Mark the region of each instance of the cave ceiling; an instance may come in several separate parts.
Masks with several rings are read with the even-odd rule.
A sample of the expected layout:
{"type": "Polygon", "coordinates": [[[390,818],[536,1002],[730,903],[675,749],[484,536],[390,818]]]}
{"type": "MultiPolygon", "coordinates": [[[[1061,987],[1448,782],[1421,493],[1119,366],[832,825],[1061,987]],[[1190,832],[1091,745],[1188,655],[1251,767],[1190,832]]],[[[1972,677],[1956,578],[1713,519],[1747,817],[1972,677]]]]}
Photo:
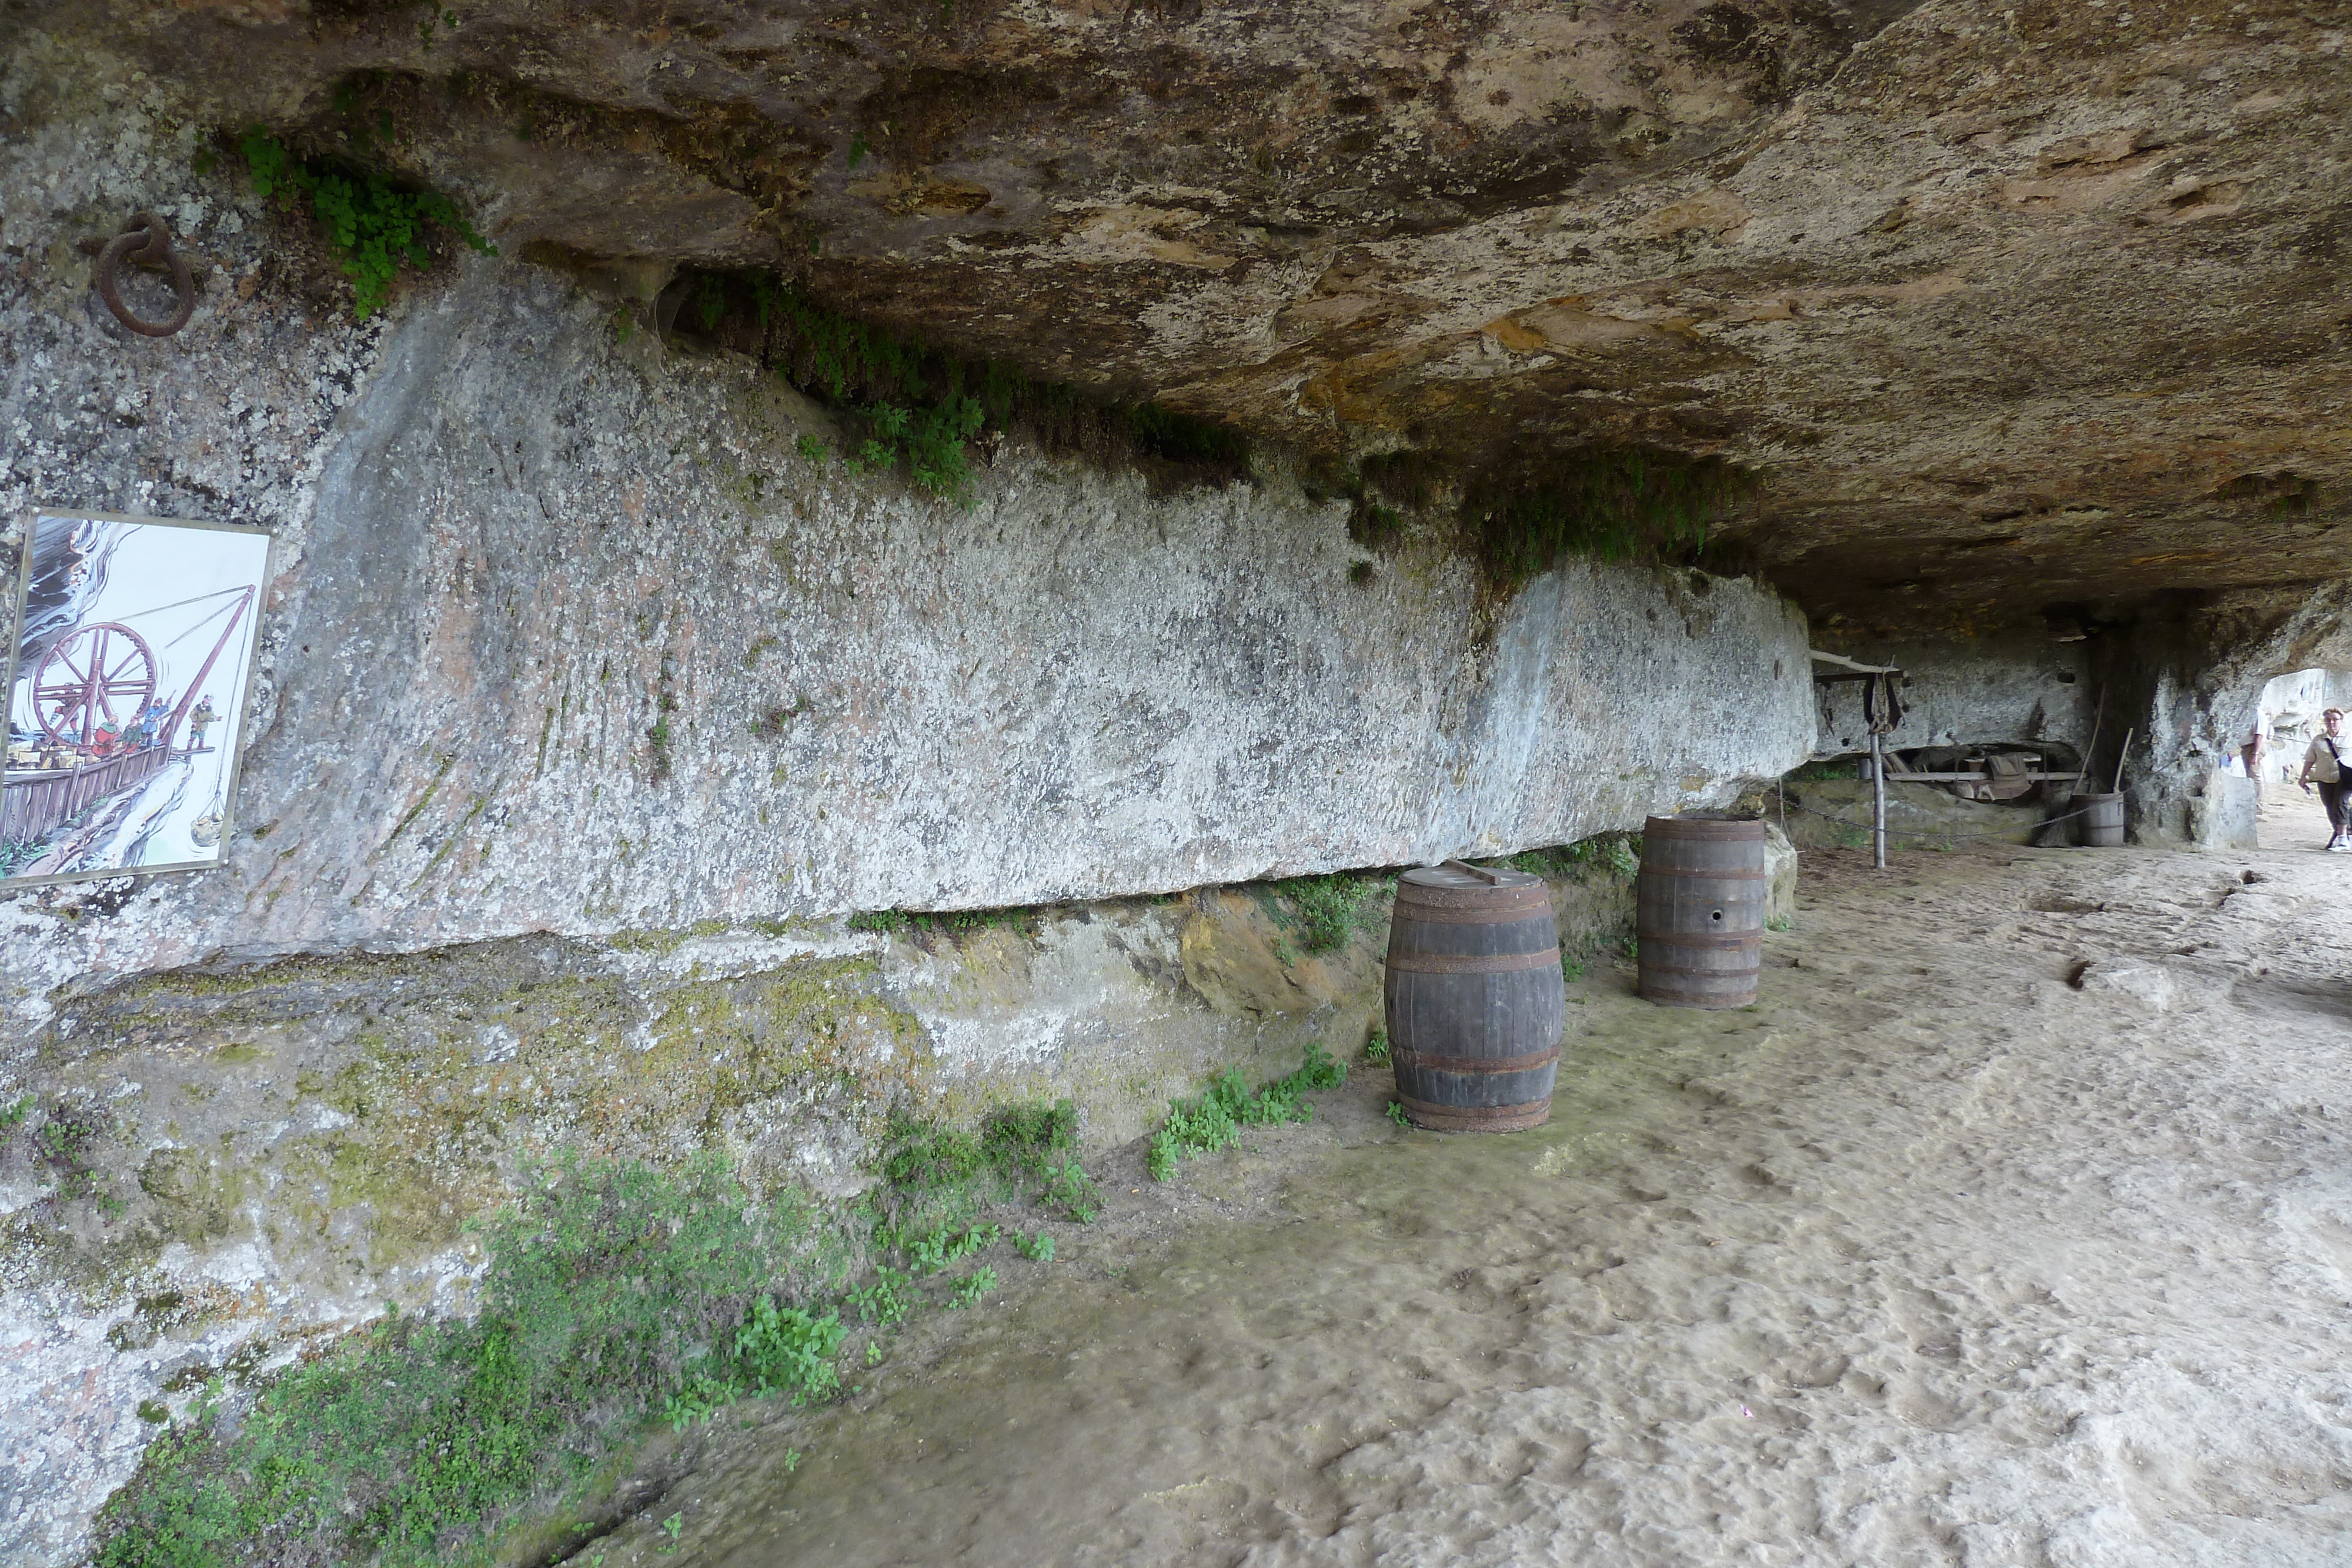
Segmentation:
{"type": "Polygon", "coordinates": [[[2128,0],[1988,2],[1368,0],[928,0],[919,4],[454,0],[444,5],[248,0],[17,5],[17,20],[137,61],[194,114],[331,137],[356,102],[398,108],[395,161],[471,201],[506,255],[562,256],[656,281],[677,267],[775,267],[827,304],[1049,376],[1140,394],[1331,456],[1424,448],[1473,473],[1601,442],[1724,456],[1762,476],[1730,532],[1748,558],[1818,614],[1864,628],[1983,623],[2352,575],[2352,13],[2338,5],[2128,0]]]}

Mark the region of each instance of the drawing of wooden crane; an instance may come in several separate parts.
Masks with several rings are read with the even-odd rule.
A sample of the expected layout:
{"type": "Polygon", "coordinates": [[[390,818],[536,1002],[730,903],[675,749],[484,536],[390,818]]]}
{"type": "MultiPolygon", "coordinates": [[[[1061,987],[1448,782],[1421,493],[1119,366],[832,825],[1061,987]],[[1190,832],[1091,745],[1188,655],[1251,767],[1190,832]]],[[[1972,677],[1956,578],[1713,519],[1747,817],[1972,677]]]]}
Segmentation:
{"type": "Polygon", "coordinates": [[[8,775],[0,796],[0,842],[40,842],[95,805],[141,784],[173,760],[173,741],[258,591],[247,585],[135,612],[122,620],[79,626],[56,641],[36,664],[30,683],[34,719],[52,750],[73,756],[71,765],[8,775]],[[226,613],[214,645],[171,713],[149,737],[139,727],[154,702],[163,670],[159,652],[126,622],[214,598],[226,601],[164,645],[164,651],[226,613]]]}

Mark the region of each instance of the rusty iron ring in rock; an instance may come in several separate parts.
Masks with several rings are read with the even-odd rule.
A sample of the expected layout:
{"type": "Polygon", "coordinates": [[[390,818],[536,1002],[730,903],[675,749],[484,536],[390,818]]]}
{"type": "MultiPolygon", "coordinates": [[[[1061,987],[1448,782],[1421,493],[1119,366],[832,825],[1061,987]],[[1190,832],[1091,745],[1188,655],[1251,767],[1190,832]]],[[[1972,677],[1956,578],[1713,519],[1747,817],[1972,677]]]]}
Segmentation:
{"type": "Polygon", "coordinates": [[[131,331],[152,337],[165,337],[176,333],[191,320],[195,302],[195,289],[188,264],[170,246],[168,228],[157,214],[141,212],[132,217],[133,227],[109,242],[99,257],[96,272],[96,289],[118,320],[131,331]],[[116,269],[123,260],[136,265],[168,267],[178,303],[174,315],[158,323],[137,316],[121,299],[117,285],[116,269]]]}

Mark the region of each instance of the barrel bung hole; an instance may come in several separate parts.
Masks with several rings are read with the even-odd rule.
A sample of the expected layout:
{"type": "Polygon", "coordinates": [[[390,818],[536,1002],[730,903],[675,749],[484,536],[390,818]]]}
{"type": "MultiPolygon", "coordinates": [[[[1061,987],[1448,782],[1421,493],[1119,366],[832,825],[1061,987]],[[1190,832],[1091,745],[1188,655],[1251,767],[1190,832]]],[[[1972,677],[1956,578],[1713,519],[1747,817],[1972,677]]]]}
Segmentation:
{"type": "Polygon", "coordinates": [[[1711,913],[1709,918],[1712,923],[1721,923],[1725,917],[1722,910],[1717,909],[1711,913]]]}

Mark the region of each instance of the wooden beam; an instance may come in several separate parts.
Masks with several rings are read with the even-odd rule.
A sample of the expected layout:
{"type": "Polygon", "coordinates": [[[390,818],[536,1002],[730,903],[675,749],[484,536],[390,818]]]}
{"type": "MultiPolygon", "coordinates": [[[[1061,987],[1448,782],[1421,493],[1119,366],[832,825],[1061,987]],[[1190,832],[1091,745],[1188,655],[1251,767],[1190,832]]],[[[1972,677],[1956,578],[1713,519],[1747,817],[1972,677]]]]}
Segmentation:
{"type": "Polygon", "coordinates": [[[1913,781],[1934,782],[1960,781],[1985,782],[2001,779],[2011,780],[2021,779],[2030,781],[2070,781],[2079,779],[2083,775],[2074,772],[2050,772],[2033,771],[2021,774],[2000,776],[1980,772],[1902,772],[1890,769],[1886,775],[1890,781],[1913,781]]]}
{"type": "Polygon", "coordinates": [[[1827,664],[1843,673],[1824,674],[1817,670],[1814,678],[1818,681],[1860,679],[1876,675],[1899,675],[1904,673],[1899,667],[1866,665],[1846,657],[1817,650],[1809,650],[1811,659],[1817,664],[1827,664]]]}

